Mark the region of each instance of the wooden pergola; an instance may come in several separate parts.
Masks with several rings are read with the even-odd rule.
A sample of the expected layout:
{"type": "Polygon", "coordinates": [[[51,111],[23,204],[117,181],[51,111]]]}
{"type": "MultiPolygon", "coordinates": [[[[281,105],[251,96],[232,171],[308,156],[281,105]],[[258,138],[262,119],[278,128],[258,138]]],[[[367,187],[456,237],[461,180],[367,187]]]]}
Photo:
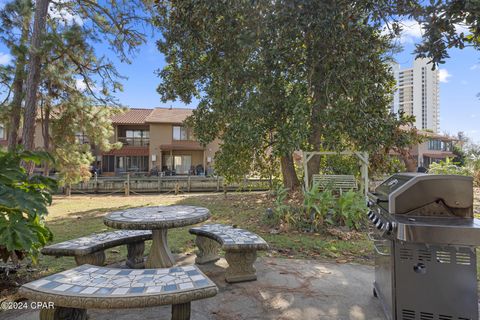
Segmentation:
{"type": "Polygon", "coordinates": [[[304,181],[306,190],[309,187],[308,163],[312,158],[313,156],[317,155],[321,156],[322,155],[354,155],[360,160],[361,168],[361,187],[366,196],[368,192],[368,182],[369,184],[368,175],[368,170],[369,160],[367,152],[345,151],[340,152],[328,151],[313,151],[309,152],[305,151],[302,151],[302,160],[304,172],[304,181]]]}

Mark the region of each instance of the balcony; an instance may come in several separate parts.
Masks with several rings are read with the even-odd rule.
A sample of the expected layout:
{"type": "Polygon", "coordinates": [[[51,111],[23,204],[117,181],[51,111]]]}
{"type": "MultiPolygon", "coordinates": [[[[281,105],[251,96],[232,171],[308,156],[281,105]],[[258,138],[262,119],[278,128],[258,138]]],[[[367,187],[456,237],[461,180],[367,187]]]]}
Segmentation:
{"type": "Polygon", "coordinates": [[[118,137],[118,142],[120,142],[125,146],[144,147],[148,147],[150,143],[149,138],[131,137],[118,137]]]}

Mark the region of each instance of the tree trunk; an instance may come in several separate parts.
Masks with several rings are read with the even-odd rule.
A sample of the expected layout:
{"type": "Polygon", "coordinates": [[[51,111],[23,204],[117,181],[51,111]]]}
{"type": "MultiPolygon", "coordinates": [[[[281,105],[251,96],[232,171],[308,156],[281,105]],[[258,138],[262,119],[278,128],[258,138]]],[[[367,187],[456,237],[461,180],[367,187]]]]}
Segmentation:
{"type": "MultiPolygon", "coordinates": [[[[50,115],[50,109],[49,102],[47,102],[44,109],[45,111],[42,115],[42,135],[44,142],[44,147],[45,151],[50,151],[50,137],[49,133],[50,115]]],[[[49,169],[49,163],[45,161],[44,166],[44,175],[48,177],[49,169]]]]}
{"type": "Polygon", "coordinates": [[[287,154],[289,155],[282,156],[280,159],[281,168],[283,180],[284,187],[289,189],[291,191],[297,190],[300,186],[300,184],[295,170],[293,158],[292,154],[287,154]]]}
{"type": "MultiPolygon", "coordinates": [[[[20,123],[22,103],[24,96],[24,83],[25,77],[26,55],[23,53],[19,53],[17,57],[15,68],[15,74],[13,84],[13,99],[11,105],[10,123],[8,137],[8,149],[11,151],[15,149],[18,143],[18,131],[20,127],[20,123]]],[[[31,16],[30,12],[24,17],[19,47],[23,47],[28,42],[29,30],[31,16]]]]}
{"type": "MultiPolygon", "coordinates": [[[[321,131],[320,112],[322,108],[320,103],[318,102],[312,106],[311,121],[312,130],[309,137],[308,141],[312,147],[312,151],[320,151],[321,145],[321,131]]],[[[320,155],[314,155],[307,164],[308,172],[308,180],[311,184],[313,174],[318,174],[320,167],[320,155]]]]}
{"type": "MultiPolygon", "coordinates": [[[[37,109],[37,95],[39,87],[41,70],[42,56],[41,48],[43,40],[43,36],[46,26],[46,20],[49,3],[49,0],[37,0],[35,7],[34,24],[29,53],[28,76],[26,86],[25,112],[22,138],[24,146],[26,150],[32,150],[34,147],[34,138],[37,109]]],[[[26,166],[29,172],[32,172],[33,167],[31,164],[26,166]]]]}

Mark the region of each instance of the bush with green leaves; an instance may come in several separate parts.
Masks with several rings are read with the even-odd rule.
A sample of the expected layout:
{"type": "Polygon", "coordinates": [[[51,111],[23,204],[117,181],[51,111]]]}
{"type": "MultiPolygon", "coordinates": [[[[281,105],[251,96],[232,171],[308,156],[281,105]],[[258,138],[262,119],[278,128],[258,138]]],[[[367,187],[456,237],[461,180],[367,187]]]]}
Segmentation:
{"type": "Polygon", "coordinates": [[[350,229],[354,229],[358,230],[362,228],[365,222],[367,209],[363,194],[352,190],[343,192],[334,192],[331,188],[327,187],[322,190],[315,184],[308,189],[302,191],[303,201],[299,204],[291,203],[287,204],[288,194],[288,190],[282,187],[277,188],[274,193],[275,197],[273,215],[268,219],[270,224],[275,225],[283,223],[304,231],[317,231],[324,227],[326,223],[331,226],[346,226],[350,229]]]}
{"type": "Polygon", "coordinates": [[[428,173],[435,174],[460,175],[465,175],[469,176],[472,174],[469,168],[461,166],[460,165],[449,158],[446,158],[446,160],[435,163],[430,164],[429,168],[428,173]]]}
{"type": "Polygon", "coordinates": [[[43,222],[48,212],[46,207],[52,203],[52,194],[57,186],[56,181],[50,178],[37,175],[29,176],[21,163],[33,161],[36,165],[45,162],[52,162],[51,156],[45,152],[22,151],[8,152],[0,149],[0,257],[6,263],[10,258],[14,263],[26,256],[31,257],[34,264],[40,248],[52,239],[52,234],[43,222]]]}
{"type": "Polygon", "coordinates": [[[344,225],[352,229],[360,229],[364,224],[366,217],[367,208],[364,195],[355,191],[349,190],[349,191],[341,193],[337,199],[333,217],[333,224],[338,225],[344,225]]]}

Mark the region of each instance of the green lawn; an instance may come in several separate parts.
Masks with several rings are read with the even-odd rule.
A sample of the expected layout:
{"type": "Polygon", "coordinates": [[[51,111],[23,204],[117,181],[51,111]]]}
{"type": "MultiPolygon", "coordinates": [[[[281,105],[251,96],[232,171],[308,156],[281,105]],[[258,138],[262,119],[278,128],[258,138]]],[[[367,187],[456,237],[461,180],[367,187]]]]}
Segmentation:
{"type": "MultiPolygon", "coordinates": [[[[341,262],[354,261],[364,263],[369,263],[371,256],[371,246],[368,240],[364,237],[360,240],[343,241],[331,236],[319,233],[313,234],[294,232],[273,234],[268,226],[262,224],[262,217],[267,207],[271,206],[271,201],[266,192],[230,193],[226,198],[221,194],[204,194],[133,196],[128,197],[120,196],[87,196],[55,197],[54,202],[50,209],[47,224],[54,234],[54,243],[110,229],[103,224],[103,216],[110,211],[127,208],[152,205],[187,204],[208,207],[212,214],[211,221],[235,225],[241,228],[247,229],[260,235],[270,244],[272,251],[263,254],[293,258],[328,259],[341,262]]],[[[174,253],[190,253],[195,250],[194,237],[188,233],[188,227],[169,230],[169,245],[174,253]]],[[[55,258],[47,256],[40,256],[38,269],[42,275],[60,271],[75,266],[74,258],[55,258]]],[[[107,261],[112,262],[126,258],[126,250],[123,246],[107,250],[107,261]]],[[[151,244],[147,243],[147,251],[151,244]]]]}
{"type": "MultiPolygon", "coordinates": [[[[324,233],[302,233],[295,231],[276,233],[261,221],[266,208],[272,206],[272,201],[266,192],[249,192],[247,193],[232,193],[227,195],[210,193],[204,194],[164,195],[132,196],[128,197],[120,196],[87,196],[55,197],[48,216],[47,223],[54,235],[54,243],[75,238],[97,232],[103,232],[110,229],[103,224],[103,217],[107,212],[120,209],[143,206],[177,204],[186,204],[208,207],[212,214],[210,221],[235,225],[241,228],[247,229],[260,235],[270,244],[271,250],[259,254],[289,258],[320,259],[342,263],[353,262],[372,264],[373,251],[371,243],[364,234],[359,234],[359,239],[345,241],[324,233]]],[[[74,258],[69,257],[57,258],[46,256],[40,256],[38,265],[29,270],[24,268],[6,281],[0,282],[0,297],[5,297],[15,292],[15,286],[33,279],[70,268],[75,266],[74,258]]],[[[195,250],[194,237],[188,233],[188,227],[169,230],[169,245],[174,253],[191,253],[195,250]]],[[[127,255],[125,246],[107,250],[107,262],[123,261],[127,255]]],[[[147,253],[150,245],[150,240],[147,244],[147,253]]]]}

